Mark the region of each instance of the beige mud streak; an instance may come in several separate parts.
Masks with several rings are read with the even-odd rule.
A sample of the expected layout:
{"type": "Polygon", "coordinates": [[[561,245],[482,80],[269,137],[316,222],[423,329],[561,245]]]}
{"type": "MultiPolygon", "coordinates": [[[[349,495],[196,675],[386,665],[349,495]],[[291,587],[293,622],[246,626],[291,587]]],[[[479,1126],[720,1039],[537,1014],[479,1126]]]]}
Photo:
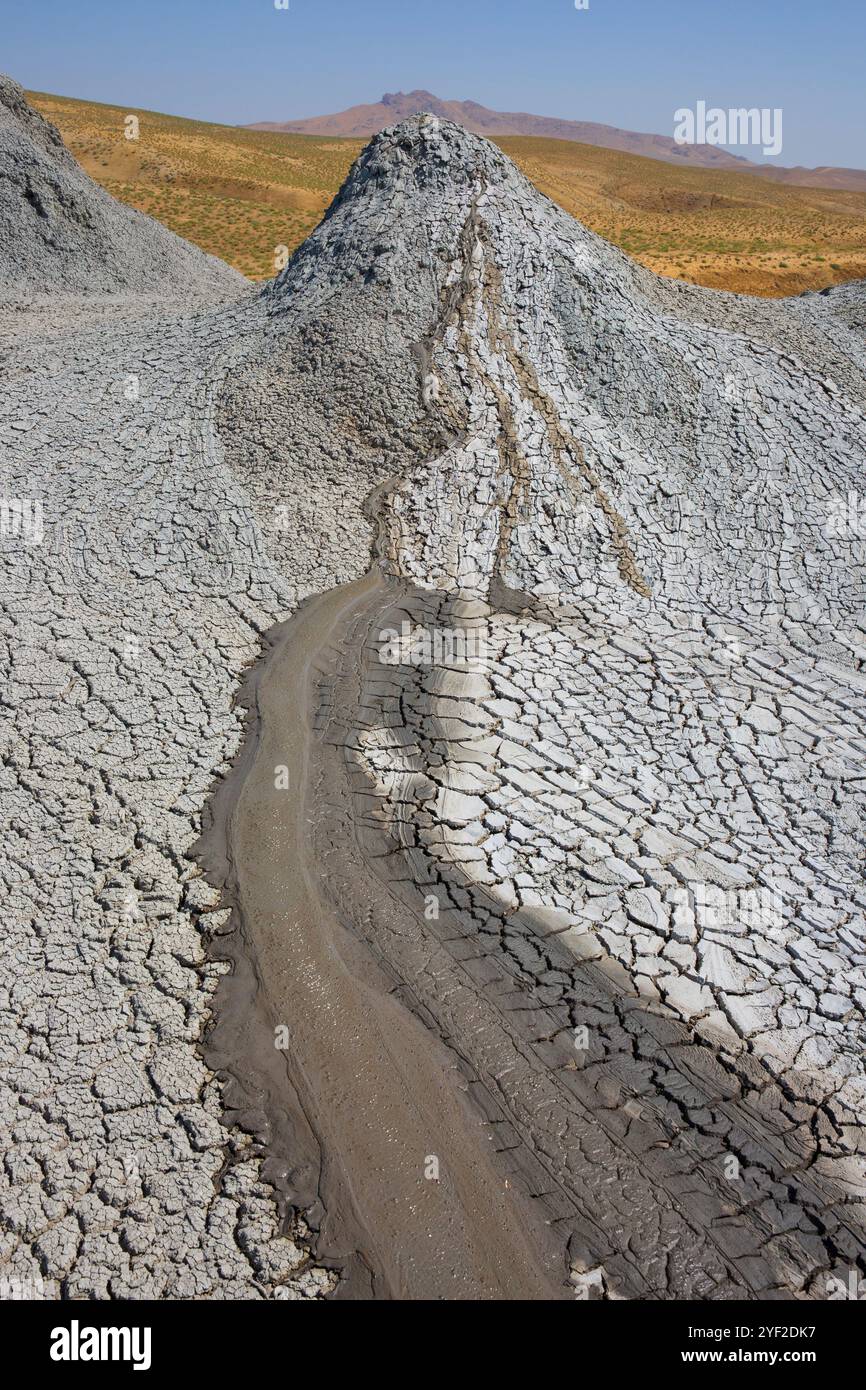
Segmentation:
{"type": "Polygon", "coordinates": [[[232,846],[240,908],[272,1020],[289,1028],[289,1070],[323,1154],[321,1186],[331,1232],[343,1219],[359,1229],[378,1295],[392,1298],[531,1299],[567,1296],[562,1271],[549,1266],[520,1198],[494,1166],[484,1125],[465,1097],[465,1086],[447,1049],[388,992],[392,986],[365,947],[342,927],[317,886],[309,842],[310,804],[306,794],[312,737],[311,699],[316,659],[334,632],[379,583],[370,576],[306,604],[286,627],[264,670],[258,691],[260,730],[256,760],[242,787],[232,819],[232,846]],[[440,1160],[440,1182],[425,1178],[425,1158],[434,1155],[440,1160]],[[275,767],[289,768],[291,791],[275,789],[275,767]]]}

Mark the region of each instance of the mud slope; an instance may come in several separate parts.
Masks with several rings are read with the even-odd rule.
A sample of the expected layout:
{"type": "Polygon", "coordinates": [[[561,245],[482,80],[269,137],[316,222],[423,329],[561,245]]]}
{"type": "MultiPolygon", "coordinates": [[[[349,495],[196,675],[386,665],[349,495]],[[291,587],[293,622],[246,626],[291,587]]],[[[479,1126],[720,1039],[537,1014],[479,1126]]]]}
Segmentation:
{"type": "MultiPolygon", "coordinates": [[[[864,287],[775,306],[663,284],[560,214],[491,146],[431,116],[382,134],[363,155],[327,219],[266,294],[273,340],[224,397],[224,439],[241,419],[258,422],[229,452],[263,514],[321,469],[333,479],[375,447],[389,475],[372,506],[381,531],[374,566],[389,586],[338,632],[326,624],[304,701],[296,694],[289,633],[268,682],[287,681],[285,706],[260,708],[269,751],[234,810],[236,895],[252,952],[304,952],[318,929],[274,908],[311,864],[355,950],[386,969],[388,1008],[396,995],[454,1055],[453,1086],[475,1100],[492,1148],[507,1133],[504,1178],[559,1234],[560,1283],[621,1297],[824,1297],[831,1271],[863,1261],[863,788],[863,545],[844,520],[866,443],[863,340],[852,321],[864,287]],[[307,843],[283,838],[272,761],[318,690],[306,770],[291,795],[307,807],[307,843]],[[852,329],[840,340],[834,305],[852,329]],[[312,451],[298,435],[314,420],[312,451]]],[[[426,1146],[407,1119],[407,1157],[355,1192],[354,1229],[366,1228],[372,1264],[389,1184],[414,1183],[416,1195],[396,1248],[407,1252],[422,1235],[426,1146]]],[[[348,1173],[362,1161],[344,1117],[353,1103],[347,1093],[320,1130],[330,1162],[348,1173]]],[[[290,1026],[289,1060],[312,1088],[325,1038],[290,1026]]],[[[261,982],[272,1026],[294,1014],[265,970],[261,982]]],[[[433,1270],[414,1265],[410,1296],[429,1295],[433,1270]]]]}
{"type": "Polygon", "coordinates": [[[195,294],[236,294],[244,284],[243,277],[212,257],[206,256],[154,221],[117,202],[86,175],[63,144],[57,130],[29,105],[19,85],[0,73],[0,294],[7,299],[20,291],[103,294],[121,291],[152,295],[174,290],[189,298],[195,294]]]}

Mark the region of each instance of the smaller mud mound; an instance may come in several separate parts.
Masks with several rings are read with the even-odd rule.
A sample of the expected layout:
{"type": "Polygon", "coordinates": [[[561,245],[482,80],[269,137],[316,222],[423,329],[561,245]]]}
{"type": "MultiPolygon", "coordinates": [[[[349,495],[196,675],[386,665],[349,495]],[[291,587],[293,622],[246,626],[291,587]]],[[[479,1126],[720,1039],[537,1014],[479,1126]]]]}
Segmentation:
{"type": "Polygon", "coordinates": [[[209,257],[151,219],[117,202],[87,176],[64,145],[57,130],[29,106],[20,85],[0,74],[0,296],[7,299],[26,293],[112,294],[120,291],[150,294],[181,290],[190,297],[230,294],[244,286],[243,277],[213,257],[209,257]]]}

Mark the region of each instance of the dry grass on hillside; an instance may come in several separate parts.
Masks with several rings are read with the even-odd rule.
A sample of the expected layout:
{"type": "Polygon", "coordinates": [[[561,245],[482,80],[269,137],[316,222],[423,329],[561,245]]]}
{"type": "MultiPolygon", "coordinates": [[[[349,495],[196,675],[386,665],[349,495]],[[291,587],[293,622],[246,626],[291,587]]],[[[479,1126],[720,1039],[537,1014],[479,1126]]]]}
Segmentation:
{"type": "Polygon", "coordinates": [[[737,172],[689,169],[590,146],[520,137],[498,141],[537,186],[574,216],[656,272],[711,287],[769,296],[790,294],[866,276],[866,193],[792,186],[737,172]]]}
{"type": "MultiPolygon", "coordinates": [[[[771,296],[794,293],[866,276],[866,194],[789,186],[738,173],[689,169],[572,142],[511,136],[498,142],[538,187],[570,213],[652,270],[710,287],[771,296]]],[[[256,280],[273,276],[275,247],[295,248],[314,229],[363,145],[360,141],[247,130],[31,92],[30,99],[56,126],[86,171],[117,198],[159,219],[168,227],[256,280]],[[140,117],[140,139],[125,139],[124,120],[130,113],[140,117]]]]}
{"type": "Polygon", "coordinates": [[[88,173],[117,198],[162,221],[167,227],[256,280],[274,275],[274,249],[284,244],[291,251],[314,230],[361,148],[361,143],[244,130],[147,112],[31,93],[30,100],[59,130],[67,145],[88,173]],[[129,113],[139,116],[139,140],[126,140],[124,120],[129,113]]]}

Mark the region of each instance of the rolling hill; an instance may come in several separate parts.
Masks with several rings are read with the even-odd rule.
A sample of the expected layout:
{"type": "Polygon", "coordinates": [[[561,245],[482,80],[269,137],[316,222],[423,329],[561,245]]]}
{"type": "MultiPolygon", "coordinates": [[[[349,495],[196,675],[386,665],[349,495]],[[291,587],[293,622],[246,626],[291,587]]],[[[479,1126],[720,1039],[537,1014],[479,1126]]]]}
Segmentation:
{"type": "Polygon", "coordinates": [[[522,112],[510,113],[494,111],[475,102],[443,100],[424,90],[410,92],[386,93],[378,103],[359,105],[333,115],[283,122],[259,122],[249,128],[278,131],[368,139],[382,130],[417,113],[425,111],[460,124],[470,131],[494,139],[506,136],[529,136],[573,141],[679,163],[722,168],[748,167],[748,161],[711,145],[680,146],[670,137],[628,131],[595,122],[561,120],[522,112]]]}
{"type": "MultiPolygon", "coordinates": [[[[752,169],[704,169],[556,138],[500,135],[496,141],[544,193],[573,215],[654,271],[710,287],[768,296],[792,294],[866,276],[866,192],[836,188],[826,189],[767,179],[752,169]]],[[[363,139],[232,127],[33,92],[31,102],[59,128],[67,145],[91,176],[118,199],[150,215],[252,279],[267,279],[276,272],[275,247],[295,248],[314,230],[362,148],[363,139]],[[125,118],[132,113],[139,117],[139,140],[125,139],[125,118]]]]}

